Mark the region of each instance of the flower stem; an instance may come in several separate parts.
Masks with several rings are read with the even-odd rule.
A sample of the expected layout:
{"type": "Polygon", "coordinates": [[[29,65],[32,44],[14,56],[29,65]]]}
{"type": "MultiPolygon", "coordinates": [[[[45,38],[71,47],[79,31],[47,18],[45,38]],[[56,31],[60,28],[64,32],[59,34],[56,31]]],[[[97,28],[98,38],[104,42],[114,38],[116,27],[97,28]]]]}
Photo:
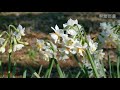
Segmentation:
{"type": "Polygon", "coordinates": [[[119,65],[120,67],[119,63],[120,65],[119,59],[120,61],[120,57],[118,55],[117,62],[117,78],[120,78],[119,65]]]}
{"type": "Polygon", "coordinates": [[[109,55],[109,51],[108,54],[108,60],[109,68],[110,78],[112,78],[112,70],[111,61],[109,55]]]}
{"type": "Polygon", "coordinates": [[[52,57],[50,60],[49,66],[46,72],[45,77],[45,78],[49,78],[51,73],[54,62],[54,59],[52,57]]]}
{"type": "Polygon", "coordinates": [[[96,68],[92,58],[89,51],[87,49],[86,52],[88,56],[88,58],[90,62],[93,69],[94,74],[96,78],[99,78],[99,75],[96,68]]]}
{"type": "Polygon", "coordinates": [[[55,58],[54,60],[57,67],[58,72],[60,76],[60,78],[64,78],[64,75],[61,69],[59,64],[55,58]]]}
{"type": "Polygon", "coordinates": [[[74,55],[74,57],[77,62],[79,66],[82,70],[85,75],[86,73],[83,66],[79,60],[78,59],[77,55],[74,55]]]}
{"type": "Polygon", "coordinates": [[[8,64],[8,78],[10,78],[11,68],[11,53],[9,53],[8,64]]]}

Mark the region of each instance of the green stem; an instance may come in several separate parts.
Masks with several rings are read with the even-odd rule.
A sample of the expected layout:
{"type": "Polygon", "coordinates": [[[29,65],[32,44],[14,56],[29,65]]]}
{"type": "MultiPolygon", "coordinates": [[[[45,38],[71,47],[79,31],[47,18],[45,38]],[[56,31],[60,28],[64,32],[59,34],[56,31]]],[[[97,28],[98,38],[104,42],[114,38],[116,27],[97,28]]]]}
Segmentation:
{"type": "Polygon", "coordinates": [[[9,25],[9,33],[10,31],[10,27],[11,27],[17,32],[19,32],[15,27],[14,25],[9,25]]]}
{"type": "Polygon", "coordinates": [[[54,59],[55,63],[57,67],[57,68],[60,78],[64,78],[64,75],[59,65],[59,64],[56,59],[54,59]]]}
{"type": "Polygon", "coordinates": [[[86,52],[88,56],[90,62],[93,69],[94,74],[96,78],[99,78],[99,75],[96,68],[92,58],[89,51],[87,49],[86,52]]]}
{"type": "Polygon", "coordinates": [[[8,64],[8,78],[10,78],[11,68],[11,53],[9,53],[8,64]]]}
{"type": "Polygon", "coordinates": [[[119,59],[120,61],[120,57],[118,55],[117,62],[117,77],[120,78],[119,65],[120,67],[119,63],[120,65],[119,59]]]}
{"type": "Polygon", "coordinates": [[[49,78],[51,73],[54,62],[54,59],[52,57],[50,60],[49,66],[46,72],[45,77],[45,78],[49,78]]]}
{"type": "Polygon", "coordinates": [[[0,76],[4,77],[3,76],[3,71],[2,64],[2,60],[0,60],[0,76]]]}
{"type": "Polygon", "coordinates": [[[86,73],[84,69],[83,66],[79,60],[78,59],[77,55],[74,55],[74,57],[77,62],[79,66],[82,70],[85,75],[86,73]]]}
{"type": "Polygon", "coordinates": [[[109,51],[108,54],[108,60],[109,68],[110,78],[112,78],[112,72],[111,61],[109,55],[109,51]]]}
{"type": "Polygon", "coordinates": [[[106,77],[106,75],[104,69],[104,64],[102,60],[101,61],[101,69],[103,73],[104,77],[105,79],[106,77]]]}

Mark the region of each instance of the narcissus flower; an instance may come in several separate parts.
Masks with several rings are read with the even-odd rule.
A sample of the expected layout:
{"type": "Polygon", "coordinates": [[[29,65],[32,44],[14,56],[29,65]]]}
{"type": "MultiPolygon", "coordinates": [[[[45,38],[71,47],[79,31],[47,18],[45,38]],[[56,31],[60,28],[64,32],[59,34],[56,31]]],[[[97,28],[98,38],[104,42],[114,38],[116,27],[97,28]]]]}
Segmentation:
{"type": "Polygon", "coordinates": [[[9,26],[9,32],[3,31],[0,36],[1,38],[4,34],[7,39],[0,38],[0,44],[2,45],[0,50],[3,54],[5,51],[5,46],[8,45],[9,46],[8,51],[10,53],[12,53],[13,50],[14,52],[18,50],[23,49],[21,48],[25,46],[23,45],[29,45],[27,44],[29,43],[20,41],[21,37],[26,35],[25,34],[24,31],[25,33],[25,28],[24,28],[19,24],[17,28],[14,27],[16,26],[10,25],[9,26]]]}
{"type": "Polygon", "coordinates": [[[70,26],[74,26],[72,25],[78,24],[78,20],[76,19],[77,20],[72,20],[71,18],[66,22],[68,23],[63,24],[63,26],[64,28],[69,25],[70,26]]]}
{"type": "Polygon", "coordinates": [[[89,34],[87,37],[89,45],[89,50],[92,55],[96,50],[98,46],[98,43],[97,42],[93,42],[93,41],[90,36],[89,34]]]}
{"type": "Polygon", "coordinates": [[[41,52],[42,50],[45,45],[44,42],[45,44],[44,40],[38,39],[40,40],[36,39],[36,43],[37,47],[41,52]]]}
{"type": "Polygon", "coordinates": [[[56,44],[57,42],[60,43],[60,39],[62,35],[63,33],[64,35],[64,31],[61,29],[59,29],[59,28],[56,24],[55,29],[52,27],[51,27],[54,31],[56,33],[50,33],[51,37],[54,41],[56,44]]]}
{"type": "Polygon", "coordinates": [[[22,35],[20,36],[25,36],[25,32],[24,34],[25,30],[25,27],[24,29],[19,23],[19,26],[16,28],[18,29],[20,34],[22,35]]]}
{"type": "Polygon", "coordinates": [[[14,52],[23,48],[25,46],[22,44],[15,44],[13,48],[13,50],[14,52]]]}
{"type": "Polygon", "coordinates": [[[82,54],[86,51],[85,50],[87,47],[88,46],[87,43],[83,43],[85,44],[83,45],[79,42],[77,41],[75,45],[76,47],[76,52],[82,56],[84,55],[82,54]]]}

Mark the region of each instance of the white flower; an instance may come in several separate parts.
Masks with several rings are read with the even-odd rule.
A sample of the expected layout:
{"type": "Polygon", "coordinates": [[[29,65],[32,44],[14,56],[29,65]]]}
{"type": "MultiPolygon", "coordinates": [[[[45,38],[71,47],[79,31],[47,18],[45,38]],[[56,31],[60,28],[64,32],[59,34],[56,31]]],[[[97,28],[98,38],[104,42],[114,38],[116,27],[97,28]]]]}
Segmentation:
{"type": "Polygon", "coordinates": [[[13,48],[13,50],[14,52],[23,48],[21,47],[25,47],[24,46],[23,44],[15,44],[13,48]]]}
{"type": "Polygon", "coordinates": [[[110,23],[102,22],[104,23],[100,23],[100,27],[104,30],[111,30],[112,27],[110,23]]]}
{"type": "Polygon", "coordinates": [[[90,36],[91,35],[87,36],[87,37],[89,44],[89,50],[92,55],[96,50],[98,46],[98,43],[95,42],[95,44],[93,41],[90,36]]]}
{"type": "Polygon", "coordinates": [[[59,38],[59,36],[58,35],[54,33],[50,33],[51,37],[54,41],[56,44],[59,38]]]}
{"type": "Polygon", "coordinates": [[[51,27],[54,31],[56,33],[50,33],[51,37],[54,41],[56,44],[58,40],[59,43],[60,41],[60,36],[61,38],[62,34],[64,34],[64,32],[61,28],[60,30],[59,28],[56,24],[55,29],[52,27],[51,27]]]}
{"type": "Polygon", "coordinates": [[[40,51],[44,48],[45,45],[44,42],[45,44],[44,40],[39,39],[41,40],[36,39],[36,43],[37,47],[40,51]]]}
{"type": "Polygon", "coordinates": [[[25,31],[25,27],[24,29],[19,23],[19,26],[17,28],[22,36],[25,36],[25,32],[24,34],[25,31]]]}
{"type": "Polygon", "coordinates": [[[83,55],[84,50],[87,48],[87,43],[83,43],[85,44],[83,46],[78,40],[75,45],[77,50],[76,50],[78,54],[80,54],[82,57],[83,55]]]}
{"type": "Polygon", "coordinates": [[[71,38],[68,37],[68,35],[63,35],[62,37],[64,46],[68,47],[69,48],[74,48],[74,44],[75,44],[77,40],[75,40],[71,38]]]}
{"type": "Polygon", "coordinates": [[[24,34],[25,30],[25,28],[24,28],[19,24],[17,28],[18,32],[16,31],[12,34],[17,38],[15,39],[20,40],[21,38],[21,36],[25,36],[25,32],[24,34]]]}
{"type": "Polygon", "coordinates": [[[4,53],[5,51],[5,47],[1,47],[0,50],[0,52],[4,53]]]}
{"type": "Polygon", "coordinates": [[[69,34],[73,36],[77,35],[77,32],[75,30],[71,29],[67,30],[66,29],[66,34],[69,34]]]}
{"type": "Polygon", "coordinates": [[[76,24],[78,24],[78,20],[76,19],[77,20],[72,20],[71,18],[66,22],[68,23],[63,24],[63,26],[64,28],[69,25],[72,26],[76,24]]]}
{"type": "Polygon", "coordinates": [[[103,49],[95,51],[94,55],[95,59],[99,60],[103,60],[105,53],[103,53],[103,49]]]}
{"type": "Polygon", "coordinates": [[[77,40],[75,40],[71,38],[70,38],[66,35],[64,35],[62,36],[63,40],[63,44],[62,42],[63,47],[59,50],[62,51],[67,54],[71,53],[74,54],[76,53],[75,49],[73,48],[75,48],[75,44],[77,40]]]}
{"type": "Polygon", "coordinates": [[[5,40],[4,38],[0,38],[0,45],[4,45],[2,44],[6,41],[5,40]]]}
{"type": "Polygon", "coordinates": [[[21,34],[16,32],[13,33],[13,35],[17,38],[15,39],[20,40],[21,38],[21,34]]]}

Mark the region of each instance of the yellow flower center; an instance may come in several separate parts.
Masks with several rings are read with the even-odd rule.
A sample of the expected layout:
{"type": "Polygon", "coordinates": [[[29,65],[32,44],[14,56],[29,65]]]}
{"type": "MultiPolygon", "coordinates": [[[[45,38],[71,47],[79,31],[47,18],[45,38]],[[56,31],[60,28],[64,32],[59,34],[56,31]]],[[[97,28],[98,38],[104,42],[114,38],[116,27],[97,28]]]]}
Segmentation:
{"type": "Polygon", "coordinates": [[[73,44],[73,41],[72,40],[68,40],[67,45],[69,46],[73,44]]]}

